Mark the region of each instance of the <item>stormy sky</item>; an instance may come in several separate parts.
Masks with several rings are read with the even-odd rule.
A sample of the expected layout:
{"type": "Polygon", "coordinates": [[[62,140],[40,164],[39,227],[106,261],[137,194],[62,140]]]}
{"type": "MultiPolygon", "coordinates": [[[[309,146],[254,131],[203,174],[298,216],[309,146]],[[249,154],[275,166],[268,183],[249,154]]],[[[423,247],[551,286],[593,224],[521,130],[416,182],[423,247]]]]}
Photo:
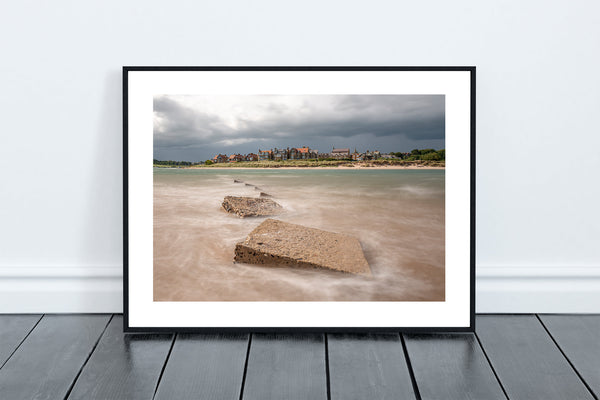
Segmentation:
{"type": "Polygon", "coordinates": [[[229,154],[237,153],[244,154],[264,149],[308,146],[322,153],[331,151],[332,147],[356,149],[360,152],[368,150],[378,150],[382,152],[407,152],[416,148],[445,149],[445,100],[443,95],[253,95],[233,96],[159,95],[154,97],[154,159],[198,162],[210,159],[218,153],[229,154]]]}

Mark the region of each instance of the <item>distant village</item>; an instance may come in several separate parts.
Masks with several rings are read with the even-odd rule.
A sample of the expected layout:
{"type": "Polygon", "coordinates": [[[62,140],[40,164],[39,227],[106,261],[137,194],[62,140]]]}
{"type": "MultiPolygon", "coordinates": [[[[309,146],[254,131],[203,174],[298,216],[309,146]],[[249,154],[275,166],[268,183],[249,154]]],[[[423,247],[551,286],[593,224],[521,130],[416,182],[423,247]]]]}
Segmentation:
{"type": "Polygon", "coordinates": [[[355,148],[353,153],[349,148],[332,148],[331,152],[319,152],[318,150],[307,147],[293,148],[287,147],[286,149],[274,148],[267,150],[263,150],[259,149],[257,154],[251,153],[245,155],[239,154],[233,154],[229,155],[223,154],[217,154],[211,159],[212,163],[228,163],[250,161],[272,161],[295,160],[302,160],[315,159],[319,160],[334,159],[360,161],[383,159],[396,159],[408,157],[412,153],[381,153],[377,150],[372,151],[358,152],[355,148]]]}
{"type": "MultiPolygon", "coordinates": [[[[180,168],[204,165],[225,164],[230,165],[241,162],[261,162],[277,161],[298,160],[311,161],[308,166],[333,165],[330,163],[359,162],[369,162],[374,161],[378,164],[394,164],[410,162],[445,163],[445,149],[438,150],[432,149],[414,149],[410,152],[396,152],[382,153],[377,150],[368,150],[360,152],[355,148],[352,152],[350,148],[337,148],[333,145],[330,152],[320,152],[307,146],[303,147],[296,147],[260,149],[255,153],[242,154],[238,153],[232,154],[217,154],[211,159],[199,162],[164,160],[154,159],[153,164],[158,167],[176,167],[180,168]]],[[[259,164],[245,164],[253,167],[262,166],[259,164]]],[[[274,165],[287,166],[289,163],[277,164],[274,165]]]]}

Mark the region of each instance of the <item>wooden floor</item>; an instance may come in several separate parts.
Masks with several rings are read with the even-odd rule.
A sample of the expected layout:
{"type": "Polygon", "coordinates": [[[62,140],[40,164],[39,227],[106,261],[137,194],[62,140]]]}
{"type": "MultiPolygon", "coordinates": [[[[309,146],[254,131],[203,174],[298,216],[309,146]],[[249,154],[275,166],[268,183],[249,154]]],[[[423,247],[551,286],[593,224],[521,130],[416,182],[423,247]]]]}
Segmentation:
{"type": "Polygon", "coordinates": [[[476,334],[439,334],[427,335],[387,333],[371,334],[232,334],[123,335],[121,315],[0,315],[0,399],[245,399],[252,400],[281,399],[362,399],[597,399],[600,394],[600,315],[478,315],[476,334]]]}

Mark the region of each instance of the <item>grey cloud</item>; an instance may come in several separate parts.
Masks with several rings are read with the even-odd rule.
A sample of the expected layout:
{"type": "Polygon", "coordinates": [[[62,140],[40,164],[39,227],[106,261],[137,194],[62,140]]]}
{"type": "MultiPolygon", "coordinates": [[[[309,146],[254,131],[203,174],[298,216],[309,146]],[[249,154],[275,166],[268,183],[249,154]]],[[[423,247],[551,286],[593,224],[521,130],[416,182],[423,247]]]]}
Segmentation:
{"type": "Polygon", "coordinates": [[[165,96],[161,96],[154,99],[154,145],[161,147],[179,147],[200,145],[204,143],[211,143],[222,133],[230,129],[224,125],[222,121],[218,116],[206,114],[201,111],[188,108],[165,96]]]}
{"type": "Polygon", "coordinates": [[[168,96],[157,96],[154,100],[154,135],[155,157],[167,152],[173,160],[178,153],[189,155],[192,148],[199,159],[211,158],[216,148],[222,152],[243,152],[237,149],[271,147],[288,140],[290,146],[297,144],[323,147],[329,141],[335,141],[346,146],[362,145],[365,137],[369,137],[372,142],[372,149],[379,148],[383,151],[409,151],[400,147],[423,143],[423,147],[437,146],[442,148],[445,136],[445,100],[443,95],[378,95],[320,96],[305,96],[300,106],[293,107],[278,101],[278,96],[263,96],[264,102],[260,104],[260,118],[237,118],[237,125],[235,129],[229,126],[222,116],[208,113],[204,110],[192,108],[168,96]],[[325,107],[322,100],[327,100],[329,105],[325,107]]]}

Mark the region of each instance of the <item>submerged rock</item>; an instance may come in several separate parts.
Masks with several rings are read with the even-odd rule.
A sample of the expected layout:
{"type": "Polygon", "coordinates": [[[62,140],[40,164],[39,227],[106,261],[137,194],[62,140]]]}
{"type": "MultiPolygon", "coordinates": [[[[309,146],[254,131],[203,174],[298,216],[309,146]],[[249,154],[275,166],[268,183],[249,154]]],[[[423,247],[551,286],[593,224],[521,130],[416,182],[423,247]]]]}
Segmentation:
{"type": "Polygon", "coordinates": [[[236,214],[242,218],[253,216],[267,216],[276,215],[282,212],[283,208],[277,203],[271,199],[250,197],[225,196],[222,206],[227,212],[236,214]]]}
{"type": "Polygon", "coordinates": [[[234,183],[244,183],[244,182],[240,180],[234,179],[234,183]]]}
{"type": "Polygon", "coordinates": [[[254,185],[246,183],[245,182],[245,186],[248,186],[253,187],[254,185]]]}
{"type": "Polygon", "coordinates": [[[262,192],[258,195],[261,197],[273,197],[273,196],[267,193],[263,192],[262,192]]]}
{"type": "Polygon", "coordinates": [[[343,272],[368,276],[372,275],[369,265],[365,257],[359,241],[354,237],[272,219],[267,219],[250,233],[245,240],[236,245],[234,261],[242,263],[255,264],[270,266],[284,266],[310,268],[323,268],[343,272]]]}

